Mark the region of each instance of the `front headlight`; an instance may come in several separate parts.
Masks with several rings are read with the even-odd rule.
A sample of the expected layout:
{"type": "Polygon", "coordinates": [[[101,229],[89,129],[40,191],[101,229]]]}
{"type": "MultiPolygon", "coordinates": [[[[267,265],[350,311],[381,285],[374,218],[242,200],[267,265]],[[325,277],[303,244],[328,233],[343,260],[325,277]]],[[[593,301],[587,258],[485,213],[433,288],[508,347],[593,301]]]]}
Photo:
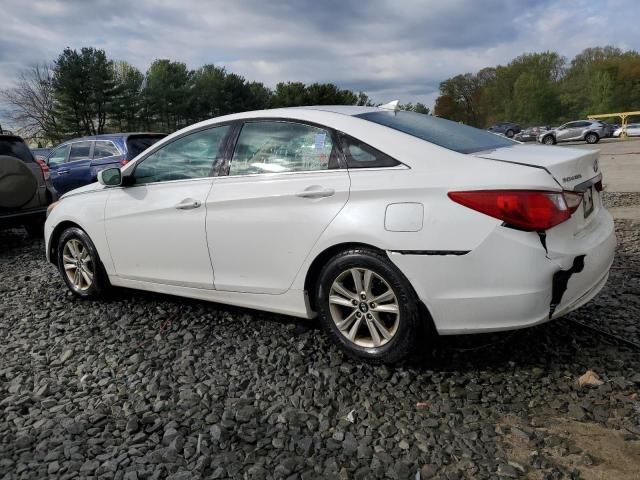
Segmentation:
{"type": "Polygon", "coordinates": [[[57,201],[50,204],[47,209],[46,216],[48,217],[53,210],[53,209],[61,202],[57,201]]]}

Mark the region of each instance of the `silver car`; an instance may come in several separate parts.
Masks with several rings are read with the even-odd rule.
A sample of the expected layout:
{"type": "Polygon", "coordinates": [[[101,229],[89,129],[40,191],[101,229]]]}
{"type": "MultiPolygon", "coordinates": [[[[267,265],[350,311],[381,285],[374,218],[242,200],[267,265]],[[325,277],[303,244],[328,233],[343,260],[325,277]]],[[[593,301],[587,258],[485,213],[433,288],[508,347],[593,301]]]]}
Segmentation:
{"type": "Polygon", "coordinates": [[[594,144],[606,136],[605,126],[601,122],[593,120],[580,120],[566,123],[557,128],[543,132],[538,137],[538,142],[550,145],[560,142],[575,141],[585,141],[590,144],[594,144]]]}

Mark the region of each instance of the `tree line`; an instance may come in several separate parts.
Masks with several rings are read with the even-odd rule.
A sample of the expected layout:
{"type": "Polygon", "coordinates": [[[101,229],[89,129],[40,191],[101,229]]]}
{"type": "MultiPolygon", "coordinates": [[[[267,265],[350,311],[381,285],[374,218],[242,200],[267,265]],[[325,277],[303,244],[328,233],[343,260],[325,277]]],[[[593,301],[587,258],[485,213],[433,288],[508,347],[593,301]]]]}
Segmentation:
{"type": "Polygon", "coordinates": [[[434,110],[436,115],[480,127],[486,127],[499,121],[511,121],[526,125],[558,124],[566,121],[584,118],[589,114],[593,114],[640,110],[640,54],[635,51],[623,51],[618,48],[608,46],[585,49],[570,61],[555,52],[530,53],[519,56],[507,64],[483,69],[474,74],[468,73],[454,76],[441,83],[434,110]]]}
{"type": "MultiPolygon", "coordinates": [[[[22,135],[44,145],[57,143],[69,138],[118,131],[154,131],[171,132],[196,122],[217,116],[250,110],[290,106],[315,105],[374,105],[366,93],[342,89],[331,83],[280,82],[272,90],[260,82],[247,80],[222,66],[207,64],[191,71],[184,62],[156,59],[145,72],[126,62],[109,59],[104,50],[86,47],[79,50],[67,48],[51,64],[45,63],[31,67],[22,73],[13,87],[0,91],[0,100],[8,107],[7,114],[22,135]]],[[[400,105],[405,109],[429,114],[429,109],[421,103],[400,105]]]]}

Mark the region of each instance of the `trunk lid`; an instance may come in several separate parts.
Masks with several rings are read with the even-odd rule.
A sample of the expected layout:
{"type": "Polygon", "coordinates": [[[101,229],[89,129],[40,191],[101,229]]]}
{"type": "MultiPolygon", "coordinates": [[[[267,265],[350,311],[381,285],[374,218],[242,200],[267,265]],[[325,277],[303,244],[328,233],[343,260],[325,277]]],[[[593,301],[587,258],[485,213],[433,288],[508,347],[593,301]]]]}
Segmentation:
{"type": "Polygon", "coordinates": [[[598,162],[599,156],[599,150],[586,150],[571,148],[536,145],[515,145],[492,150],[474,153],[473,155],[482,158],[503,161],[542,168],[546,169],[562,187],[565,190],[574,191],[577,186],[595,178],[600,174],[598,162]]]}

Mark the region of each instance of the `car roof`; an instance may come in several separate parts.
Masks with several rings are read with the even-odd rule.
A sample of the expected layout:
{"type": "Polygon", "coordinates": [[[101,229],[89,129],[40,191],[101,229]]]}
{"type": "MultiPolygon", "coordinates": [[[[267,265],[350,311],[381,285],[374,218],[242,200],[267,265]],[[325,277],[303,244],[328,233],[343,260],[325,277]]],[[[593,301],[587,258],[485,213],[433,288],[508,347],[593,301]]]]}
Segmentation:
{"type": "Polygon", "coordinates": [[[120,138],[126,138],[131,136],[150,135],[167,135],[166,133],[158,132],[127,132],[123,133],[113,133],[93,135],[89,136],[77,137],[70,139],[62,143],[75,142],[85,140],[98,140],[102,139],[106,140],[120,138]]]}
{"type": "Polygon", "coordinates": [[[0,134],[0,140],[7,139],[23,141],[24,143],[24,140],[20,136],[12,134],[0,134]]]}

